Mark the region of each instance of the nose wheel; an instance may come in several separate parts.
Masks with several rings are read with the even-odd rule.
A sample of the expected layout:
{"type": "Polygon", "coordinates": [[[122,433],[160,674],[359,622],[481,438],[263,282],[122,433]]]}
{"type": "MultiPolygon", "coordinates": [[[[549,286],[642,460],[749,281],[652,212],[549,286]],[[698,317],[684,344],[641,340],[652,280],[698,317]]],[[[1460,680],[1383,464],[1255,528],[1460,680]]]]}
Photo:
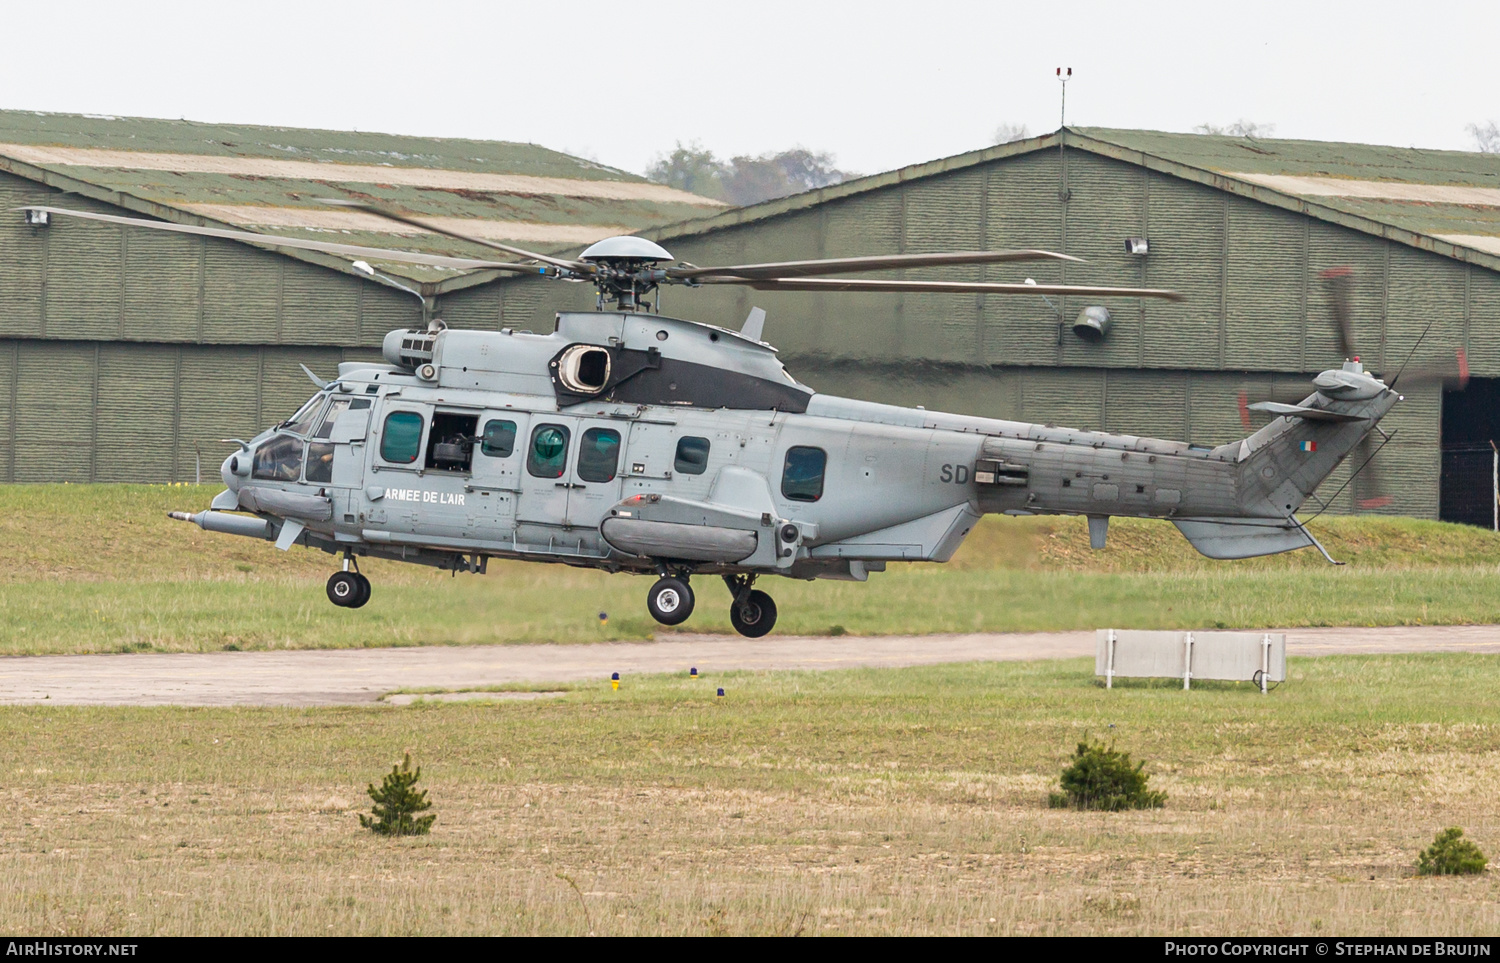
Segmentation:
{"type": "Polygon", "coordinates": [[[358,572],[342,571],[336,573],[329,578],[326,588],[328,597],[333,604],[343,607],[358,608],[366,604],[371,597],[372,589],[369,579],[358,572]]]}
{"type": "Polygon", "coordinates": [[[730,621],[737,632],[748,638],[758,638],[770,633],[777,619],[777,608],[771,596],[763,591],[752,589],[754,576],[725,576],[725,581],[734,597],[730,609],[730,621]]]}
{"type": "Polygon", "coordinates": [[[692,613],[695,602],[695,597],[686,579],[667,576],[659,579],[648,592],[647,605],[649,612],[656,621],[664,625],[678,625],[685,621],[692,613]]]}

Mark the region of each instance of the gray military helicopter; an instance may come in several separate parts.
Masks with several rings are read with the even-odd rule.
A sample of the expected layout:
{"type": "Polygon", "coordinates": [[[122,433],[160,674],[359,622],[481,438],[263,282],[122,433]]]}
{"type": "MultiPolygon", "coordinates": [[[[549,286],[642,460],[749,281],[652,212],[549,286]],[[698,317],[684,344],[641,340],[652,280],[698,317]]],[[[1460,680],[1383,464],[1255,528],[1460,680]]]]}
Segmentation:
{"type": "Polygon", "coordinates": [[[170,514],[207,530],[313,547],[344,558],[326,589],[335,605],[361,607],[372,592],[357,560],[373,556],[482,574],[490,557],[549,562],[658,576],[647,595],[649,613],[661,624],[680,625],[694,610],[693,576],[721,575],[730,590],[730,621],[745,637],[763,637],[777,621],[776,603],[755,585],[763,575],[863,581],[892,561],[947,561],[984,513],[1086,515],[1092,547],[1103,548],[1110,516],[1167,518],[1209,558],[1235,559],[1320,545],[1295,514],[1317,487],[1401,398],[1355,359],[1318,375],[1301,401],[1248,404],[1274,420],[1246,437],[1217,447],[927,411],[820,394],[794,380],[762,337],[765,312],[755,308],[738,330],[654,314],[648,299],[663,285],[735,284],[761,290],[937,292],[1177,299],[1175,292],[1151,289],[825,277],[881,269],[1077,258],[1034,250],[916,254],[706,267],[677,263],[659,244],[637,237],[609,237],[569,260],[459,234],[405,215],[365,206],[397,221],[501,251],[519,261],[493,261],[379,249],[47,207],[27,208],[55,215],[388,261],[538,274],[597,286],[598,311],[559,313],[554,334],[449,329],[438,319],[384,337],[384,363],[345,362],[331,382],[312,377],[319,391],[289,419],[244,442],[222,464],[225,490],[203,512],[170,514]]]}

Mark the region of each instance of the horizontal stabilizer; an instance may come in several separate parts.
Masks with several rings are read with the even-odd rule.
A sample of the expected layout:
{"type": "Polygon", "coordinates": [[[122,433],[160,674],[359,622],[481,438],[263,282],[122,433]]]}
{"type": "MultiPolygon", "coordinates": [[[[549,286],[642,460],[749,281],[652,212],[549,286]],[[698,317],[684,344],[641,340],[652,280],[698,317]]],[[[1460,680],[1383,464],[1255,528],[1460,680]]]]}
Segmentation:
{"type": "Polygon", "coordinates": [[[1352,415],[1299,405],[1287,404],[1278,402],[1266,401],[1247,405],[1248,410],[1265,412],[1277,415],[1302,418],[1315,421],[1342,422],[1368,420],[1362,416],[1352,415]]]}
{"type": "Polygon", "coordinates": [[[1261,518],[1178,518],[1171,521],[1203,556],[1218,559],[1239,559],[1279,553],[1317,545],[1314,540],[1297,522],[1287,519],[1261,518]]]}

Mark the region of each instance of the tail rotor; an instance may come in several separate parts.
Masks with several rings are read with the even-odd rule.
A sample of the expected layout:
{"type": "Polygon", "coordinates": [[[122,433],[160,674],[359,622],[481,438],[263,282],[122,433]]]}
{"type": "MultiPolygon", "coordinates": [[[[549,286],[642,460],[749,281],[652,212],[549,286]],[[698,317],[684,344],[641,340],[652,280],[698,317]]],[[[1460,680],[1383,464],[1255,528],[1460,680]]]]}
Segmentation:
{"type": "MultiPolygon", "coordinates": [[[[1393,505],[1394,499],[1376,462],[1376,455],[1394,436],[1377,428],[1362,439],[1350,455],[1353,473],[1346,485],[1352,485],[1355,512],[1376,511],[1393,505]]],[[[1334,329],[1340,351],[1346,360],[1358,361],[1352,305],[1354,273],[1351,267],[1341,266],[1320,271],[1318,275],[1324,292],[1328,319],[1334,329]]],[[[1459,347],[1450,358],[1403,365],[1387,385],[1394,390],[1399,382],[1404,390],[1439,384],[1446,390],[1461,390],[1468,384],[1469,372],[1465,352],[1459,347]]],[[[1252,426],[1251,414],[1259,406],[1251,403],[1251,392],[1248,386],[1238,392],[1238,406],[1241,423],[1248,432],[1252,426]]],[[[1276,385],[1266,400],[1287,404],[1295,404],[1306,397],[1305,390],[1296,398],[1276,385]]],[[[1420,337],[1410,353],[1414,356],[1422,341],[1420,337]]]]}

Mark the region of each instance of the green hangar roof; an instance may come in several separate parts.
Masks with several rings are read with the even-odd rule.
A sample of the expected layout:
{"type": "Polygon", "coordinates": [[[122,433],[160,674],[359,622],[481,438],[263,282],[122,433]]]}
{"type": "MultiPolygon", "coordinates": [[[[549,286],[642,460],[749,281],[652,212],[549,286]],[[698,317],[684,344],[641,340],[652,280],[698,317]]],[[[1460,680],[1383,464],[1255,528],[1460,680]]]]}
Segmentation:
{"type": "Polygon", "coordinates": [[[657,238],[681,237],[757,220],[842,197],[1036,151],[1066,147],[1118,159],[1450,257],[1500,271],[1500,155],[1314,141],[1221,136],[1096,128],[1065,128],[1051,134],[921,164],[750,207],[720,213],[651,233],[657,238]]]}
{"type": "MultiPolygon", "coordinates": [[[[0,111],[0,169],[67,191],[166,220],[325,240],[335,233],[343,243],[490,257],[494,251],[451,241],[381,217],[328,204],[328,199],[378,201],[473,236],[545,249],[580,248],[603,237],[638,231],[723,209],[724,203],[655,184],[637,175],[531,144],[101,116],[0,111]]],[[[490,274],[382,263],[388,273],[449,287],[489,280],[490,274]]],[[[347,271],[353,259],[306,252],[286,252],[291,256],[347,271]]]]}

